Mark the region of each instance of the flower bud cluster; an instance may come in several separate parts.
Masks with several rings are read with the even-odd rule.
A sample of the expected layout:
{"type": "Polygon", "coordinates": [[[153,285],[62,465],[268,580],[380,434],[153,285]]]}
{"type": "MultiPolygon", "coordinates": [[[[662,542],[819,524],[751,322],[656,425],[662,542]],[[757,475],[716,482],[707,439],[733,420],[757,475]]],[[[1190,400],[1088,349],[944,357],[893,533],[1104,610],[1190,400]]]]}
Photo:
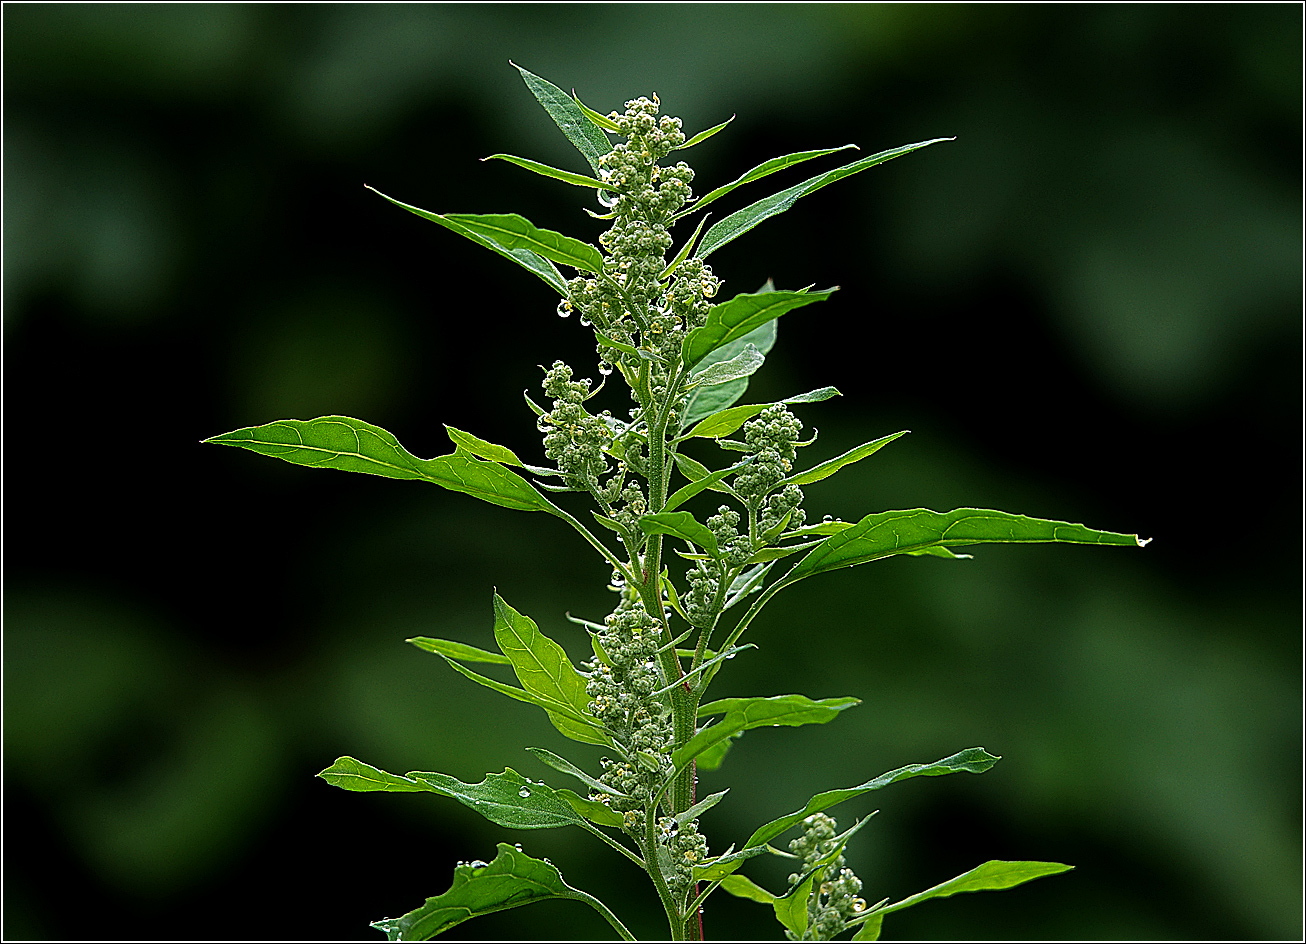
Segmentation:
{"type": "Polygon", "coordinates": [[[667,878],[674,893],[679,894],[693,884],[693,868],[707,857],[708,848],[706,840],[698,831],[696,820],[680,825],[672,817],[664,817],[659,823],[658,841],[661,847],[662,860],[668,871],[667,878]]]}
{"type": "MultiPolygon", "coordinates": [[[[858,896],[863,885],[852,870],[844,866],[844,858],[841,853],[819,874],[808,904],[809,921],[807,931],[801,940],[830,941],[845,928],[847,920],[866,910],[866,901],[858,896]]],[[[835,820],[822,813],[816,813],[803,820],[804,834],[788,844],[791,852],[803,859],[803,871],[810,869],[834,850],[837,825],[835,820]]],[[[790,886],[796,885],[801,877],[801,872],[789,876],[790,886]]],[[[798,939],[789,934],[791,940],[798,939]]]]}
{"type": "Polygon", "coordinates": [[[612,439],[612,429],[603,420],[588,413],[582,404],[590,394],[588,381],[572,381],[572,369],[559,359],[546,374],[543,385],[546,395],[553,398],[553,409],[538,418],[538,429],[544,433],[545,454],[563,473],[564,481],[574,487],[589,488],[597,486],[598,477],[606,471],[607,461],[604,449],[612,439]]]}
{"type": "Polygon", "coordinates": [[[771,494],[792,471],[802,422],[783,404],[772,404],[744,425],[744,436],[748,451],[755,460],[737,473],[734,480],[734,490],[750,509],[759,512],[759,532],[764,533],[777,527],[789,516],[787,528],[800,527],[806,517],[802,510],[803,492],[795,485],[787,485],[777,494],[771,494]]]}
{"type": "Polygon", "coordinates": [[[636,595],[623,591],[622,600],[605,621],[604,629],[596,639],[607,660],[596,658],[585,664],[590,673],[586,691],[591,696],[590,711],[605,727],[630,760],[616,763],[605,757],[600,781],[626,794],[624,798],[596,792],[590,797],[626,814],[626,829],[636,835],[641,835],[648,796],[658,787],[670,764],[666,751],[674,738],[663,704],[652,694],[661,686],[661,675],[655,661],[660,625],[641,606],[636,595]]]}

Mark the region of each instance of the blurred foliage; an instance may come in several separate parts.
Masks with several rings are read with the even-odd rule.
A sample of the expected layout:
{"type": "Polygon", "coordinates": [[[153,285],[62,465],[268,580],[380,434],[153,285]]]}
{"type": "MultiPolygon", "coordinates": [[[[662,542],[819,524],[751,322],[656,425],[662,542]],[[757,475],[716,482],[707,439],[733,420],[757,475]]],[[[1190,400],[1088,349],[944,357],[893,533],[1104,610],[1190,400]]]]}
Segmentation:
{"type": "MultiPolygon", "coordinates": [[[[1144,552],[992,547],[970,561],[898,560],[801,585],[767,611],[718,694],[858,695],[865,703],[824,728],[751,732],[706,784],[733,790],[703,821],[715,850],[818,792],[977,744],[1006,757],[988,776],[908,783],[877,798],[884,811],[848,856],[873,898],[908,894],[995,857],[1071,861],[1077,871],[1003,896],[967,896],[902,914],[891,937],[1296,939],[1301,936],[1301,8],[1294,5],[21,5],[4,6],[5,736],[4,934],[11,938],[135,938],[183,920],[212,938],[346,938],[447,888],[454,860],[488,855],[503,837],[558,862],[571,883],[606,898],[637,933],[661,934],[655,902],[627,894],[634,874],[586,837],[551,831],[506,837],[460,806],[431,797],[347,795],[311,776],[345,752],[390,769],[441,769],[472,782],[507,765],[540,777],[523,745],[555,743],[546,718],[474,687],[401,640],[420,633],[489,644],[493,585],[579,656],[585,641],[562,617],[605,613],[604,569],[559,525],[417,486],[304,471],[198,445],[204,436],[285,416],[352,413],[388,428],[420,456],[447,451],[445,421],[541,458],[520,394],[556,356],[585,372],[593,353],[532,277],[385,204],[362,184],[439,211],[521,212],[538,225],[596,237],[572,189],[474,159],[503,150],[574,168],[579,160],[523,88],[509,57],[606,110],[653,90],[692,132],[738,114],[730,129],[691,153],[703,190],[776,153],[852,142],[873,150],[948,133],[958,139],[815,196],[713,258],[730,290],[842,284],[832,301],[785,319],[780,345],[750,392],[758,401],[835,383],[846,396],[801,411],[821,433],[812,461],[904,426],[915,434],[809,491],[809,514],[851,517],[889,507],[998,507],[1156,537],[1144,552]],[[269,513],[285,523],[274,539],[241,523],[269,513]],[[482,720],[444,722],[455,703],[482,720]]],[[[605,924],[561,902],[462,925],[464,935],[603,937],[605,924]]],[[[707,932],[772,936],[766,909],[715,897],[707,932]]]]}

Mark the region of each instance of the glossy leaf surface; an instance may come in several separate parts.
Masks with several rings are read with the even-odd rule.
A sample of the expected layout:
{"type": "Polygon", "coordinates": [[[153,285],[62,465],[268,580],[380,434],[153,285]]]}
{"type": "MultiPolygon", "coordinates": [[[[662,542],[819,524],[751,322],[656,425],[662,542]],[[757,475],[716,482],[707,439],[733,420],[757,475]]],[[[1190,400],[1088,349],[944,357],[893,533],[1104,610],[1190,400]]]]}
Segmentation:
{"type": "Polygon", "coordinates": [[[422,650],[462,661],[496,664],[511,664],[511,660],[500,653],[494,653],[459,642],[428,637],[413,637],[405,641],[422,650]]]}
{"type": "Polygon", "coordinates": [[[673,511],[643,516],[639,519],[641,527],[646,534],[665,534],[684,539],[702,548],[712,557],[720,556],[715,535],[704,525],[696,520],[691,513],[682,511],[673,511]]]}
{"type": "Polygon", "coordinates": [[[595,178],[559,169],[522,157],[502,153],[487,156],[481,160],[503,160],[538,174],[577,186],[598,189],[604,188],[606,184],[595,178]]]}
{"type": "Polygon", "coordinates": [[[890,511],[866,516],[854,526],[829,537],[805,556],[783,580],[792,582],[814,574],[936,546],[961,546],[983,543],[1041,543],[1052,542],[1126,546],[1141,546],[1146,543],[1135,535],[1093,530],[1079,524],[1020,516],[998,511],[978,509],[959,509],[941,514],[924,508],[906,511],[890,511]]]}
{"type": "Polygon", "coordinates": [[[427,460],[417,458],[402,447],[394,436],[382,428],[349,417],[327,416],[305,421],[290,419],[232,431],[204,441],[238,447],[303,466],[373,474],[395,479],[427,481],[514,510],[555,512],[554,506],[524,479],[500,465],[460,452],[427,460]]]}
{"type": "Polygon", "coordinates": [[[849,144],[837,148],[821,149],[797,152],[768,160],[751,169],[733,181],[707,193],[684,212],[692,213],[726,195],[738,187],[808,160],[851,148],[855,149],[857,145],[849,144]]]}
{"type": "Polygon", "coordinates": [[[884,151],[809,179],[782,192],[772,195],[728,216],[714,224],[705,235],[696,254],[697,258],[704,259],[712,252],[743,234],[763,221],[788,209],[801,197],[814,192],[829,184],[934,143],[952,139],[938,138],[884,151]]]}
{"type": "MultiPolygon", "coordinates": [[[[747,392],[749,378],[743,377],[723,384],[711,385],[701,385],[689,392],[681,428],[690,427],[706,417],[734,404],[747,392]]],[[[709,354],[696,366],[695,372],[705,370],[709,365],[735,357],[751,343],[763,356],[773,348],[777,335],[777,321],[771,320],[736,341],[726,343],[709,354]]]]}
{"type": "Polygon", "coordinates": [[[737,117],[733,115],[729,119],[717,125],[707,129],[692,136],[673,150],[683,150],[701,143],[725,128],[737,117]]]}
{"type": "Polygon", "coordinates": [[[877,940],[884,916],[931,899],[947,897],[957,893],[990,890],[1004,890],[1038,878],[1072,870],[1073,866],[1051,862],[991,860],[955,878],[898,902],[876,910],[852,939],[862,941],[877,940]]]}
{"type": "Polygon", "coordinates": [[[827,299],[838,288],[833,288],[812,293],[806,289],[798,291],[776,291],[742,294],[709,309],[705,323],[688,334],[682,344],[682,357],[686,366],[691,368],[719,346],[742,337],[763,324],[799,307],[827,299]]]}
{"type": "Polygon", "coordinates": [[[483,233],[474,231],[461,223],[442,215],[430,212],[394,199],[374,188],[368,187],[389,202],[425,219],[434,222],[499,254],[523,267],[543,280],[562,296],[567,296],[566,283],[561,274],[549,260],[525,246],[510,248],[483,233]]]}
{"type": "Polygon", "coordinates": [[[490,863],[477,862],[460,864],[455,869],[452,887],[442,895],[430,898],[420,907],[400,917],[373,922],[372,926],[386,934],[390,941],[427,940],[473,917],[552,899],[570,899],[582,901],[594,908],[611,924],[623,940],[635,940],[630,933],[603,904],[587,894],[567,885],[557,868],[547,862],[535,859],[506,843],[499,843],[497,857],[490,863]]]}
{"type": "Polygon", "coordinates": [[[828,477],[843,468],[873,454],[886,445],[909,432],[907,429],[861,445],[841,455],[821,463],[809,469],[786,478],[782,484],[807,485],[828,477]]]}
{"type": "MultiPolygon", "coordinates": [[[[744,424],[747,420],[775,404],[770,403],[735,406],[717,412],[699,422],[694,428],[684,435],[688,437],[717,438],[728,435],[744,424]]],[[[817,402],[841,395],[837,388],[828,386],[776,402],[790,404],[817,402]]]]}
{"type": "Polygon", "coordinates": [[[719,385],[750,376],[760,369],[766,358],[753,344],[746,344],[741,351],[728,359],[717,362],[692,375],[691,382],[701,386],[719,385]]]}
{"type": "Polygon", "coordinates": [[[445,428],[455,446],[481,458],[500,463],[519,467],[523,467],[521,460],[508,448],[487,441],[468,433],[445,424],[445,428]]]}
{"type": "Polygon", "coordinates": [[[783,696],[723,699],[700,707],[699,718],[723,713],[721,720],[699,731],[685,744],[672,754],[673,764],[678,768],[683,767],[699,753],[744,731],[763,726],[796,726],[831,721],[841,711],[860,703],[859,699],[848,697],[814,700],[801,695],[783,695],[783,696]]]}

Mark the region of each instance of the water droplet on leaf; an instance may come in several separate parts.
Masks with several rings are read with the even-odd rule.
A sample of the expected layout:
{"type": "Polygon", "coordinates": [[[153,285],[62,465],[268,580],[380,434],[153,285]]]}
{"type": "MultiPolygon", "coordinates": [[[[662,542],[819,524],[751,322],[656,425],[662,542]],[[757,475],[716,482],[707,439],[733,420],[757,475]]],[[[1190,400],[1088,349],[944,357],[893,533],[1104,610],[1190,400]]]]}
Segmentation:
{"type": "Polygon", "coordinates": [[[519,797],[525,798],[530,797],[531,793],[529,789],[523,786],[518,792],[519,797]]]}

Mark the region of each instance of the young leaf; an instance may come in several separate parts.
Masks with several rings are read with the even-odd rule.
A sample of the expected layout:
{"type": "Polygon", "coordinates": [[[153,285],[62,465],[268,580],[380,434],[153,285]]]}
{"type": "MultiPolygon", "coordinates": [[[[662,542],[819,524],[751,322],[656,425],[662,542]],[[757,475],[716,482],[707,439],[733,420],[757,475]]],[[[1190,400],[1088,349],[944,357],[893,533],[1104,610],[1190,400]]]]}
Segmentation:
{"type": "Polygon", "coordinates": [[[712,252],[743,234],[763,221],[788,209],[800,198],[838,180],[932,144],[953,138],[937,138],[884,151],[817,176],[757,202],[720,220],[708,230],[696,254],[696,258],[704,259],[712,252]]]}
{"type": "Polygon", "coordinates": [[[531,160],[508,154],[493,154],[481,159],[485,161],[495,159],[504,160],[522,167],[540,175],[556,179],[577,186],[598,189],[605,189],[607,185],[595,178],[559,169],[531,160]]]}
{"type": "Polygon", "coordinates": [[[720,887],[732,895],[766,904],[772,904],[778,900],[776,896],[741,874],[735,873],[727,876],[722,879],[720,887]]]}
{"type": "Polygon", "coordinates": [[[851,148],[855,149],[856,145],[848,144],[840,147],[799,152],[771,159],[753,168],[737,179],[704,195],[689,208],[677,216],[681,216],[695,212],[710,203],[729,193],[738,187],[808,160],[851,148]]]}
{"type": "Polygon", "coordinates": [[[404,203],[388,196],[372,187],[366,187],[393,204],[423,218],[434,222],[499,254],[523,267],[543,280],[564,297],[568,294],[567,283],[552,262],[525,246],[513,249],[502,245],[494,239],[472,230],[460,223],[446,217],[404,203]]]}
{"type": "Polygon", "coordinates": [[[694,135],[673,150],[681,150],[686,149],[704,141],[725,128],[737,117],[733,115],[729,119],[704,131],[698,133],[694,135]]]}
{"type": "Polygon", "coordinates": [[[414,637],[405,641],[425,651],[444,655],[450,658],[470,662],[501,664],[511,664],[511,660],[502,654],[485,651],[472,646],[457,642],[428,637],[414,637]]]}
{"type": "Polygon", "coordinates": [[[827,299],[838,287],[811,293],[806,289],[795,291],[776,291],[738,295],[727,301],[709,309],[705,323],[688,334],[682,344],[682,357],[686,367],[691,368],[714,350],[724,344],[742,337],[759,326],[796,308],[827,299]]]}
{"type": "MultiPolygon", "coordinates": [[[[746,421],[775,403],[738,405],[715,413],[700,422],[683,437],[719,438],[728,435],[738,429],[746,421]]],[[[836,388],[828,386],[789,398],[777,402],[787,404],[819,402],[841,394],[836,388]]]]}
{"type": "Polygon", "coordinates": [[[691,383],[701,386],[719,385],[750,376],[760,368],[765,361],[765,357],[753,344],[747,344],[742,351],[729,359],[712,364],[701,371],[691,374],[691,383]]]}
{"type": "MultiPolygon", "coordinates": [[[[676,465],[683,475],[693,483],[708,478],[715,474],[710,472],[705,466],[688,456],[676,452],[673,456],[676,465]]],[[[710,490],[731,495],[731,489],[717,481],[705,487],[710,490]]]]}
{"type": "Polygon", "coordinates": [[[366,764],[350,756],[341,756],[332,765],[316,775],[332,785],[353,792],[431,792],[428,786],[415,780],[386,772],[366,764]]]}
{"type": "Polygon", "coordinates": [[[909,765],[883,774],[857,787],[824,792],[812,797],[803,809],[779,818],[758,828],[746,842],[746,849],[763,845],[814,813],[826,810],[846,800],[857,797],[899,781],[918,776],[940,776],[959,772],[982,773],[992,767],[1000,758],[977,747],[968,749],[933,763],[909,765]]]}
{"type": "Polygon", "coordinates": [[[520,467],[524,467],[522,462],[510,449],[481,439],[475,436],[445,424],[446,431],[454,445],[481,458],[500,463],[520,467]]]}
{"type": "MultiPolygon", "coordinates": [[[[686,401],[682,428],[689,427],[706,417],[730,406],[739,400],[748,389],[748,377],[742,377],[736,380],[716,385],[700,385],[691,390],[686,401]]],[[[710,365],[733,358],[751,345],[764,355],[772,349],[776,339],[776,320],[771,320],[739,339],[721,346],[706,357],[697,366],[694,371],[703,371],[710,365]]]]}
{"type": "MultiPolygon", "coordinates": [[[[514,610],[496,593],[494,597],[495,620],[494,635],[501,650],[512,662],[513,668],[524,689],[543,698],[570,707],[576,715],[587,718],[590,698],[586,691],[586,681],[575,669],[563,648],[540,632],[534,621],[514,610]]],[[[571,737],[578,725],[570,714],[560,716],[552,711],[549,718],[561,732],[571,737]]],[[[596,720],[588,720],[586,727],[595,728],[600,725],[596,720]]],[[[593,735],[592,731],[581,730],[582,734],[593,735]]]]}
{"type": "Polygon", "coordinates": [[[640,525],[646,534],[666,534],[686,540],[701,548],[714,558],[720,555],[715,535],[704,525],[697,521],[691,513],[682,511],[674,511],[642,516],[639,520],[640,525]]]}
{"type": "Polygon", "coordinates": [[[502,774],[488,774],[480,784],[466,784],[448,775],[435,772],[409,772],[406,778],[424,784],[433,792],[455,799],[497,825],[520,829],[552,828],[580,824],[582,817],[568,803],[557,797],[553,789],[542,783],[534,783],[507,767],[502,774]]]}
{"type": "Polygon", "coordinates": [[[723,478],[738,471],[753,460],[751,456],[744,461],[712,473],[688,484],[679,489],[669,497],[663,509],[663,513],[671,511],[705,489],[709,489],[721,482],[723,478]]]}
{"type": "Polygon", "coordinates": [[[586,106],[578,97],[573,88],[572,93],[572,99],[585,116],[593,123],[602,130],[614,133],[619,133],[620,127],[614,120],[586,106]]]}
{"type": "Polygon", "coordinates": [[[659,281],[664,280],[670,276],[689,254],[695,244],[709,215],[705,215],[699,222],[698,226],[672,260],[663,270],[658,277],[659,281]]]}
{"type": "Polygon", "coordinates": [[[564,788],[555,790],[555,794],[569,804],[577,813],[595,824],[612,827],[621,827],[624,821],[622,815],[604,804],[581,796],[569,789],[564,788]]]}
{"type": "Polygon", "coordinates": [[[823,699],[816,702],[801,695],[724,699],[700,707],[698,716],[703,717],[722,712],[725,716],[718,722],[697,732],[690,740],[671,755],[675,768],[682,768],[702,751],[743,731],[762,726],[796,726],[830,721],[842,710],[860,703],[859,699],[849,697],[823,699]]]}
{"type": "Polygon", "coordinates": [[[598,792],[623,797],[627,796],[620,791],[591,777],[566,759],[544,749],[527,746],[526,750],[532,753],[549,766],[579,779],[593,790],[598,792]]]}
{"type": "Polygon", "coordinates": [[[259,426],[239,429],[203,441],[238,447],[300,465],[374,474],[394,479],[427,481],[514,510],[556,512],[555,507],[524,479],[499,465],[462,452],[426,460],[412,456],[385,429],[345,416],[328,416],[306,421],[287,419],[259,426]]]}
{"type": "Polygon", "coordinates": [[[852,923],[865,920],[864,926],[852,939],[862,941],[877,940],[884,916],[931,899],[946,897],[959,893],[986,890],[1004,890],[1044,876],[1062,873],[1071,870],[1073,866],[1051,862],[991,860],[955,878],[898,902],[875,910],[865,918],[854,918],[852,923]]]}
{"type": "Polygon", "coordinates": [[[598,128],[578,105],[558,87],[512,62],[519,71],[528,88],[565,135],[586,159],[596,175],[600,172],[599,158],[613,149],[611,143],[603,131],[598,128]]]}
{"type": "Polygon", "coordinates": [[[890,511],[866,516],[854,526],[827,538],[804,557],[784,579],[787,584],[818,573],[936,546],[960,546],[983,543],[1078,543],[1141,547],[1148,542],[1135,535],[1094,530],[1079,524],[1021,516],[993,510],[959,509],[941,514],[925,508],[906,511],[890,511]]]}
{"type": "Polygon", "coordinates": [[[532,858],[507,843],[498,843],[498,855],[491,863],[475,862],[456,866],[451,888],[441,895],[427,899],[424,905],[400,917],[373,922],[372,926],[385,933],[390,941],[427,940],[471,918],[520,906],[553,899],[569,899],[581,901],[598,911],[611,925],[622,940],[631,941],[636,939],[606,906],[591,896],[566,884],[557,868],[548,862],[532,858]]]}
{"type": "Polygon", "coordinates": [[[442,219],[455,224],[474,234],[505,248],[510,252],[525,249],[551,261],[594,273],[602,272],[603,261],[600,250],[582,241],[551,230],[537,228],[529,221],[517,214],[450,214],[442,215],[442,219]]]}
{"type": "Polygon", "coordinates": [[[907,429],[861,445],[839,456],[821,463],[809,469],[786,478],[779,487],[790,484],[799,485],[806,485],[828,477],[844,467],[871,455],[887,444],[908,433],[907,429]]]}

